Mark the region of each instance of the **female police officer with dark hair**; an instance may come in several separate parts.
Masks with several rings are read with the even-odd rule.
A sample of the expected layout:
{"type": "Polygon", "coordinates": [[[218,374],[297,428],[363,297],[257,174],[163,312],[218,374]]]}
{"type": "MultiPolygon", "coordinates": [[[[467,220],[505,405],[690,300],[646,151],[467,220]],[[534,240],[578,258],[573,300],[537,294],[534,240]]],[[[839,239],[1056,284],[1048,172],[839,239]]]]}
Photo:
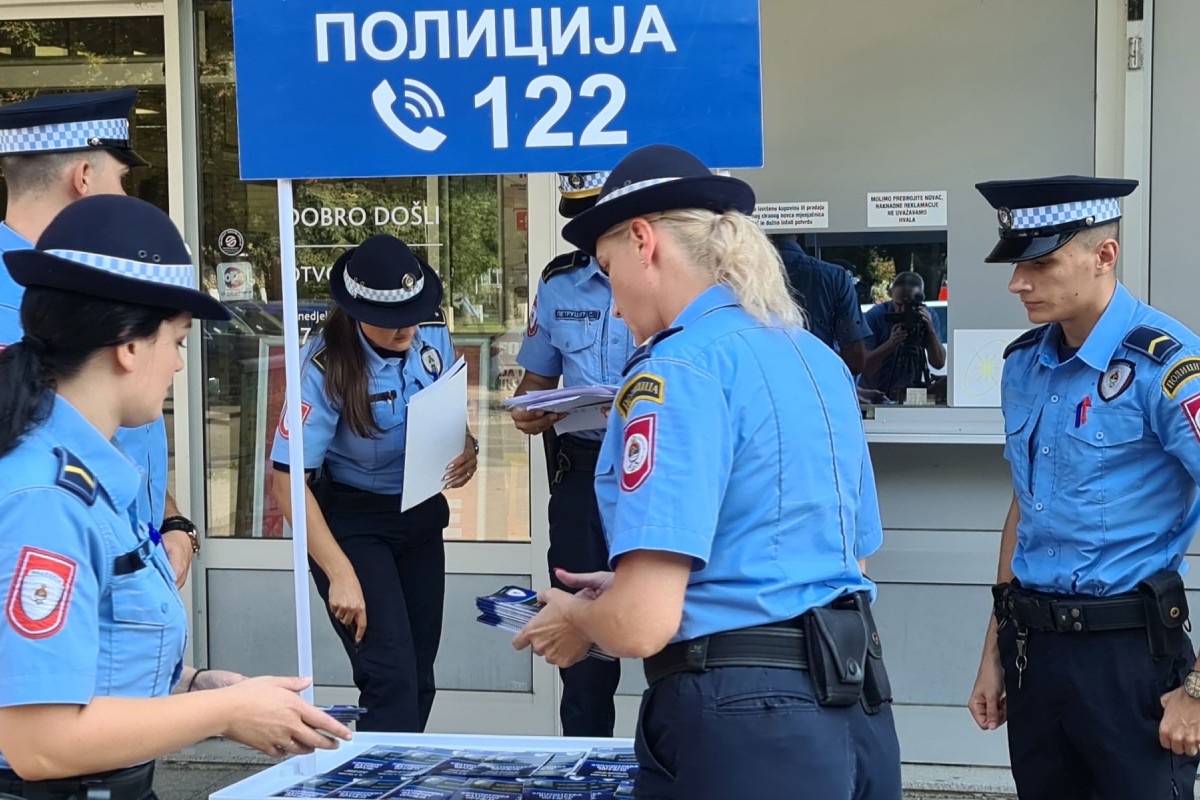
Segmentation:
{"type": "Polygon", "coordinates": [[[145,425],[160,416],[193,318],[227,319],[229,313],[213,299],[192,289],[195,277],[189,254],[169,217],[146,202],[123,196],[96,196],[69,205],[48,225],[35,250],[8,251],[3,259],[14,280],[27,289],[20,304],[24,337],[0,354],[0,597],[5,605],[0,625],[0,792],[42,800],[64,800],[94,788],[108,791],[111,800],[143,800],[152,796],[153,759],[211,736],[224,735],[276,756],[336,746],[316,728],[348,739],[350,731],[297,696],[308,680],[277,678],[246,679],[220,689],[211,672],[182,667],[188,622],[159,533],[138,521],[136,505],[140,479],[137,469],[111,441],[118,428],[145,425]]]}
{"type": "MultiPolygon", "coordinates": [[[[365,713],[357,725],[362,731],[423,731],[435,694],[433,666],[441,635],[445,561],[442,533],[449,520],[449,505],[442,494],[400,513],[404,471],[407,404],[413,395],[433,382],[453,363],[454,351],[444,325],[421,324],[439,320],[443,289],[436,273],[395,236],[376,235],[339,257],[331,272],[331,292],[336,305],[321,334],[307,346],[301,362],[305,470],[322,472],[306,491],[310,563],[317,588],[327,604],[330,618],[349,656],[365,713]]],[[[272,454],[276,467],[274,495],[290,519],[287,431],[281,418],[272,454]]],[[[467,431],[462,455],[447,465],[446,488],[462,487],[475,474],[478,446],[467,431]]]]}
{"type": "Polygon", "coordinates": [[[643,698],[636,741],[639,764],[636,793],[643,800],[710,797],[898,800],[901,796],[898,746],[878,642],[868,603],[875,590],[859,563],[881,544],[881,526],[867,446],[851,379],[839,356],[802,328],[802,316],[790,299],[779,255],[748,215],[755,203],[752,189],[740,180],[712,175],[695,157],[674,147],[652,146],[631,153],[613,170],[594,208],[566,225],[566,239],[595,256],[614,286],[615,310],[644,344],[631,358],[610,415],[595,484],[615,572],[569,577],[572,585],[590,590],[573,595],[552,588],[543,593],[546,606],[516,639],[560,667],[580,660],[592,641],[614,655],[643,658],[649,688],[643,698]]]}

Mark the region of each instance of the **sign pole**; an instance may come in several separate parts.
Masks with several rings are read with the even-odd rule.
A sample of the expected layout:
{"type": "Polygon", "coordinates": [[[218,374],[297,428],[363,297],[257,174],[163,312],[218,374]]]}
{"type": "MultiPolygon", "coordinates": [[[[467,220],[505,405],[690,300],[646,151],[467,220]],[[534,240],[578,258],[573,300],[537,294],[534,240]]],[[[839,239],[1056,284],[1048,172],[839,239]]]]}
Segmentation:
{"type": "MultiPolygon", "coordinates": [[[[283,294],[283,315],[286,387],[285,394],[285,420],[287,428],[290,471],[291,524],[293,545],[295,612],[298,653],[298,675],[313,678],[313,668],[308,570],[305,472],[304,468],[299,333],[294,231],[292,223],[293,193],[292,180],[279,180],[277,184],[281,282],[283,294]]],[[[313,703],[314,694],[311,686],[301,694],[308,702],[313,703]]]]}

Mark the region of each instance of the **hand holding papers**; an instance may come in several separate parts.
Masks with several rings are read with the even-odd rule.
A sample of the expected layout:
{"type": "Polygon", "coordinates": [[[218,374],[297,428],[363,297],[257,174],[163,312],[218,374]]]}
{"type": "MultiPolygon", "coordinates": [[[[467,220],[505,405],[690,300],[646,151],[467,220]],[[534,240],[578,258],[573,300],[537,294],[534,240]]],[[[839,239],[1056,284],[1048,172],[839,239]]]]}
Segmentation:
{"type": "MultiPolygon", "coordinates": [[[[533,619],[543,606],[538,600],[536,591],[522,587],[506,586],[493,594],[475,599],[477,607],[482,613],[476,620],[481,623],[515,633],[520,632],[529,621],[533,619]]],[[[615,659],[606,653],[596,645],[592,645],[587,656],[610,662],[615,659]]]]}
{"type": "Polygon", "coordinates": [[[617,390],[615,386],[594,385],[569,387],[540,391],[533,391],[517,397],[505,399],[503,403],[507,408],[567,414],[555,424],[555,430],[559,435],[576,431],[602,429],[608,424],[603,411],[610,406],[617,390]]]}
{"type": "Polygon", "coordinates": [[[405,459],[401,511],[405,511],[443,491],[443,478],[448,464],[462,453],[467,425],[467,373],[464,360],[461,356],[438,380],[413,396],[408,405],[405,459]]]}

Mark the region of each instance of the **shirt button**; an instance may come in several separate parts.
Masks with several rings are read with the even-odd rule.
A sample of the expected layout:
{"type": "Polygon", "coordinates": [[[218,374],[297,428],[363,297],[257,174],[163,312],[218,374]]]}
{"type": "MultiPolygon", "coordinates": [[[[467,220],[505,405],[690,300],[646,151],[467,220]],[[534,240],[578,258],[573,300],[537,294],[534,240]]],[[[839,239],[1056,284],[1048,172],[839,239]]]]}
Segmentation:
{"type": "Polygon", "coordinates": [[[1101,441],[1104,437],[1104,433],[1102,432],[1097,432],[1096,435],[1096,439],[1101,441]]]}
{"type": "Polygon", "coordinates": [[[163,603],[160,607],[161,612],[165,615],[168,611],[168,607],[169,608],[167,603],[163,603]]]}
{"type": "Polygon", "coordinates": [[[1044,509],[1044,507],[1043,503],[1039,502],[1035,504],[1035,510],[1036,510],[1040,511],[1044,509]]]}
{"type": "Polygon", "coordinates": [[[1054,394],[1051,398],[1051,402],[1054,403],[1058,403],[1059,401],[1059,396],[1054,394]]]}
{"type": "Polygon", "coordinates": [[[620,344],[620,338],[616,336],[611,337],[611,343],[614,344],[620,344]]]}
{"type": "Polygon", "coordinates": [[[1044,455],[1048,455],[1050,452],[1050,448],[1046,447],[1041,448],[1041,453],[1044,455]]]}
{"type": "Polygon", "coordinates": [[[1053,548],[1048,548],[1047,552],[1049,556],[1053,557],[1055,554],[1055,549],[1053,548]]]}

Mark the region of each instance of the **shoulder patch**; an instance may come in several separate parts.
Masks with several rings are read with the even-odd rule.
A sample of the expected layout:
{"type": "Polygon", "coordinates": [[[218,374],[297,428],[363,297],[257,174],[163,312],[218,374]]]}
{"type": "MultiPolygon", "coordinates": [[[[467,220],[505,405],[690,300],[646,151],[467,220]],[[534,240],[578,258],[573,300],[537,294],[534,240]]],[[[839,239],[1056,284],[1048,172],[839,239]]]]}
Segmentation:
{"type": "Polygon", "coordinates": [[[320,372],[325,373],[327,368],[327,352],[325,347],[322,347],[315,352],[311,358],[312,363],[315,365],[320,372]]]}
{"type": "Polygon", "coordinates": [[[1200,357],[1188,357],[1180,360],[1171,366],[1162,379],[1162,390],[1169,399],[1175,399],[1181,386],[1188,381],[1200,375],[1200,357]]]}
{"type": "Polygon", "coordinates": [[[623,418],[627,418],[634,404],[640,400],[646,400],[660,404],[664,403],[665,381],[662,377],[646,372],[641,372],[628,380],[618,395],[615,402],[616,408],[623,418]]]}
{"type": "Polygon", "coordinates": [[[439,305],[435,310],[431,318],[424,322],[420,323],[420,326],[438,326],[445,327],[447,324],[445,315],[443,310],[439,305]]]}
{"type": "Polygon", "coordinates": [[[5,604],[6,618],[11,627],[21,636],[34,640],[48,638],[59,632],[65,626],[78,567],[75,561],[59,554],[26,546],[21,551],[5,604]]]}
{"type": "Polygon", "coordinates": [[[557,274],[564,273],[587,265],[591,258],[582,251],[577,250],[571,253],[560,255],[547,264],[541,275],[541,279],[545,281],[557,274]]]}
{"type": "Polygon", "coordinates": [[[1044,325],[1029,330],[1010,343],[1005,349],[1003,353],[1003,358],[1007,359],[1010,354],[1015,351],[1032,345],[1039,341],[1041,337],[1049,327],[1049,325],[1044,325]]]}
{"type": "Polygon", "coordinates": [[[1182,343],[1166,332],[1150,326],[1140,326],[1129,332],[1122,343],[1126,347],[1141,353],[1159,363],[1164,363],[1182,347],[1182,343]]]}
{"type": "Polygon", "coordinates": [[[622,372],[623,375],[627,375],[639,364],[648,359],[651,355],[653,347],[660,342],[680,331],[683,327],[671,327],[663,330],[656,334],[648,341],[637,348],[630,356],[622,372]]]}
{"type": "Polygon", "coordinates": [[[70,491],[78,496],[90,506],[95,502],[98,487],[94,476],[74,454],[62,447],[56,447],[55,452],[59,460],[59,469],[56,481],[57,485],[70,491]]]}

